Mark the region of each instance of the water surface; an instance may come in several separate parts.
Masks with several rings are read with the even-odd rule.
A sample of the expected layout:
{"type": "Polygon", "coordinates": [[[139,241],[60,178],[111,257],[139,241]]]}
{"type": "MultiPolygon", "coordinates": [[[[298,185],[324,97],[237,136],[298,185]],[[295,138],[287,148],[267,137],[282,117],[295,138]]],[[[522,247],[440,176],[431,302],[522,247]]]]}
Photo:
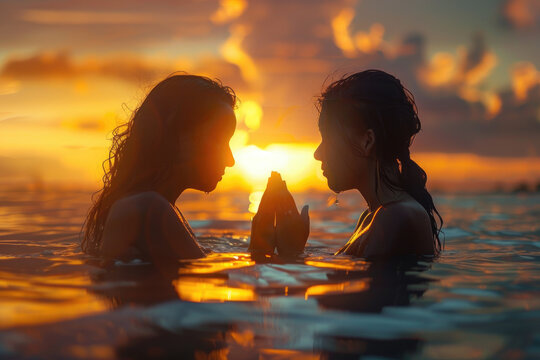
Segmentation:
{"type": "Polygon", "coordinates": [[[246,193],[184,194],[178,204],[204,245],[214,251],[208,258],[183,262],[173,271],[138,262],[113,264],[105,267],[97,259],[81,254],[78,244],[80,228],[89,204],[89,193],[82,191],[4,191],[0,192],[0,358],[57,359],[67,358],[108,359],[148,358],[247,359],[283,359],[356,358],[360,355],[377,358],[481,359],[490,358],[528,359],[540,357],[540,271],[540,195],[442,195],[435,198],[445,221],[444,235],[446,246],[443,255],[434,261],[405,261],[398,263],[371,263],[345,256],[331,256],[346,241],[365,205],[355,193],[340,194],[338,206],[328,204],[329,193],[307,193],[295,195],[299,204],[310,203],[312,230],[304,258],[288,263],[254,263],[246,252],[250,225],[249,201],[246,193]]]}

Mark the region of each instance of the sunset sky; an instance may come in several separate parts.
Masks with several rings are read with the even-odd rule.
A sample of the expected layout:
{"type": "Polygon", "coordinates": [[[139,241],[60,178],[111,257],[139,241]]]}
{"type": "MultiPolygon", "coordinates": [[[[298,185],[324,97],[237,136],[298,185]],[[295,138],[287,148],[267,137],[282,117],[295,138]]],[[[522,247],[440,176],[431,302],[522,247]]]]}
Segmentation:
{"type": "Polygon", "coordinates": [[[319,140],[315,100],[325,84],[348,73],[376,67],[396,75],[415,94],[423,127],[413,146],[411,155],[427,170],[433,186],[478,186],[540,180],[540,1],[532,0],[389,1],[247,0],[118,1],[46,0],[1,0],[0,9],[0,183],[57,182],[99,185],[102,161],[107,157],[111,129],[125,121],[155,83],[176,70],[216,77],[236,91],[241,101],[237,110],[238,130],[231,143],[238,165],[228,170],[221,187],[225,189],[241,186],[257,191],[272,169],[280,170],[293,188],[323,188],[325,183],[312,153],[319,140]]]}

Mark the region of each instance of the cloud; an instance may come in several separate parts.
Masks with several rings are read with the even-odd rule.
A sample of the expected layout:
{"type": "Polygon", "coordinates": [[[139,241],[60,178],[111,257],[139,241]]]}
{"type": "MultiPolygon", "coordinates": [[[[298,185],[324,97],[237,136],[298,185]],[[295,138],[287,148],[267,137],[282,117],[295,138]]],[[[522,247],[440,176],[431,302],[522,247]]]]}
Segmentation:
{"type": "Polygon", "coordinates": [[[217,37],[223,29],[212,22],[210,16],[219,7],[218,0],[185,0],[181,1],[163,0],[150,2],[143,0],[121,1],[110,1],[96,0],[89,5],[88,1],[78,0],[58,2],[53,0],[37,1],[2,1],[2,20],[0,38],[3,48],[16,49],[21,51],[34,48],[39,44],[52,48],[70,49],[75,52],[82,50],[86,52],[93,51],[129,51],[188,38],[217,37]]]}
{"type": "Polygon", "coordinates": [[[144,24],[155,23],[159,21],[164,21],[163,17],[155,17],[148,14],[141,13],[125,12],[86,11],[54,10],[36,10],[32,9],[23,11],[20,18],[25,21],[38,24],[57,25],[102,25],[107,24],[111,25],[136,24],[144,24]]]}
{"type": "Polygon", "coordinates": [[[237,18],[242,15],[245,10],[247,6],[247,0],[220,0],[220,7],[212,14],[210,19],[215,23],[220,24],[229,22],[237,18]]]}
{"type": "Polygon", "coordinates": [[[537,0],[506,0],[502,6],[502,15],[507,24],[515,28],[520,29],[530,28],[538,26],[540,23],[540,2],[537,0]]]}
{"type": "Polygon", "coordinates": [[[247,28],[242,25],[236,25],[230,28],[231,35],[221,47],[220,51],[226,61],[238,66],[241,72],[243,79],[248,82],[256,82],[259,78],[259,72],[252,58],[243,48],[242,43],[248,32],[247,28]]]}
{"type": "MultiPolygon", "coordinates": [[[[155,59],[147,58],[134,54],[123,54],[101,57],[91,56],[74,58],[69,52],[56,51],[58,52],[39,52],[29,56],[8,58],[0,69],[0,90],[4,90],[4,93],[14,93],[22,86],[20,81],[45,81],[53,79],[65,80],[96,76],[141,84],[147,84],[158,81],[175,72],[180,71],[220,78],[225,83],[244,90],[247,86],[242,77],[242,68],[223,59],[212,57],[204,57],[195,62],[182,58],[173,59],[169,58],[159,58],[155,59]]],[[[85,92],[84,82],[78,82],[76,87],[79,92],[85,92]]]]}
{"type": "Polygon", "coordinates": [[[418,69],[418,76],[422,84],[427,87],[434,90],[442,90],[448,92],[453,92],[463,99],[471,103],[482,103],[486,110],[486,116],[489,118],[495,117],[501,108],[502,103],[498,95],[493,91],[488,91],[481,88],[483,81],[487,79],[497,64],[497,56],[492,52],[487,49],[483,36],[478,34],[473,37],[473,40],[469,48],[459,47],[454,55],[450,53],[440,52],[436,53],[425,63],[418,69]]]}
{"type": "Polygon", "coordinates": [[[19,80],[33,80],[61,78],[71,78],[81,76],[93,76],[97,75],[111,77],[131,81],[143,81],[155,78],[158,73],[162,73],[172,72],[173,68],[167,65],[165,66],[156,65],[146,61],[137,56],[124,55],[106,58],[88,57],[78,60],[74,59],[68,52],[43,52],[25,57],[11,58],[7,59],[0,71],[0,76],[4,78],[19,80]]]}
{"type": "MultiPolygon", "coordinates": [[[[134,6],[129,2],[100,1],[89,11],[87,2],[71,1],[61,6],[46,1],[37,9],[35,3],[9,2],[3,15],[12,34],[0,33],[0,39],[7,47],[35,45],[37,37],[48,49],[70,49],[70,51],[37,52],[24,56],[8,56],[0,70],[0,92],[14,92],[29,80],[72,79],[95,76],[134,83],[153,82],[177,70],[217,77],[235,89],[244,101],[258,104],[262,115],[259,127],[253,126],[246,141],[260,145],[283,141],[315,141],[319,139],[316,123],[317,114],[313,105],[324,84],[344,74],[377,67],[396,75],[415,94],[424,128],[415,143],[415,149],[425,151],[475,152],[487,155],[524,155],[540,151],[538,145],[540,99],[536,80],[538,73],[533,60],[527,65],[518,65],[511,71],[513,87],[489,88],[490,78],[502,69],[496,66],[500,54],[504,64],[509,56],[496,53],[481,35],[474,35],[469,45],[444,49],[444,42],[435,44],[439,53],[427,56],[426,45],[440,41],[431,33],[413,33],[398,37],[390,15],[377,13],[362,15],[364,3],[346,0],[326,1],[298,0],[217,1],[151,2],[136,0],[134,6]],[[62,22],[59,11],[75,12],[75,18],[62,22]],[[98,24],[100,11],[108,15],[98,24]],[[115,16],[120,16],[118,25],[111,23],[115,16]],[[83,54],[106,54],[97,57],[83,54]],[[41,21],[37,15],[46,15],[41,21]]],[[[88,119],[88,123],[76,126],[99,129],[99,121],[88,119]]],[[[76,88],[81,92],[88,91],[82,82],[76,88]]],[[[535,26],[514,20],[520,26],[535,26]]]]}
{"type": "Polygon", "coordinates": [[[528,62],[519,62],[514,64],[511,70],[512,86],[513,92],[516,99],[521,102],[527,100],[528,95],[529,91],[540,84],[540,73],[532,63],[528,62]]]}
{"type": "Polygon", "coordinates": [[[331,21],[335,45],[342,51],[344,56],[349,57],[356,57],[357,51],[353,37],[350,35],[349,28],[354,18],[355,13],[353,8],[345,8],[338,13],[331,21]]]}

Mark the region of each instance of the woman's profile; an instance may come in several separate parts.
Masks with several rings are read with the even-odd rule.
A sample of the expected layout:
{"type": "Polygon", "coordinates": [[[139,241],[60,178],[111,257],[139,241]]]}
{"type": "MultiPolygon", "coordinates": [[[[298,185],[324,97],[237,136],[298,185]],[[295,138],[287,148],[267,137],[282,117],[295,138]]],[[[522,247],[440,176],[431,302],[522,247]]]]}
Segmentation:
{"type": "Polygon", "coordinates": [[[174,202],[185,189],[195,189],[206,192],[212,191],[220,180],[226,168],[234,165],[234,159],[228,143],[235,131],[236,121],[234,110],[236,97],[232,89],[206,77],[180,74],[171,76],[157,84],[148,94],[140,106],[134,112],[128,123],[115,129],[109,156],[105,168],[104,183],[87,216],[81,247],[87,253],[109,259],[178,259],[203,257],[205,253],[198,244],[194,234],[174,202]]]}
{"type": "MultiPolygon", "coordinates": [[[[343,78],[330,84],[319,98],[319,128],[322,140],[314,155],[319,160],[330,189],[337,193],[352,189],[358,190],[368,204],[368,209],[361,214],[354,232],[348,242],[337,252],[370,258],[406,255],[437,255],[441,249],[439,236],[442,220],[426,187],[427,174],[410,156],[409,147],[414,137],[422,129],[413,95],[394,76],[379,70],[366,70],[343,78]],[[440,225],[435,221],[437,215],[440,225]]],[[[309,233],[309,219],[306,208],[300,214],[284,182],[274,173],[270,180],[254,222],[267,231],[258,231],[259,237],[252,237],[251,249],[272,254],[275,246],[280,254],[290,255],[300,253],[303,249],[309,233]],[[271,214],[275,214],[275,225],[263,219],[274,218],[271,214]]]]}

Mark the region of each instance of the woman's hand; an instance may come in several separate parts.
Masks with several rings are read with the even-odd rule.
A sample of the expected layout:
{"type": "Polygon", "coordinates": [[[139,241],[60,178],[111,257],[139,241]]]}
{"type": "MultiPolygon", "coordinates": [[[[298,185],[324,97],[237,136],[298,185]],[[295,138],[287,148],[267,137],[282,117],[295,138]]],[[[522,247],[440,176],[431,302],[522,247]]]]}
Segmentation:
{"type": "Polygon", "coordinates": [[[289,257],[296,256],[302,252],[308,239],[310,229],[309,206],[307,205],[302,208],[301,213],[298,212],[294,199],[288,190],[285,181],[281,181],[278,187],[276,207],[276,245],[279,255],[289,257]]]}
{"type": "Polygon", "coordinates": [[[263,195],[257,212],[252,221],[251,235],[249,249],[253,253],[267,255],[267,254],[271,255],[274,253],[275,243],[275,224],[276,185],[278,182],[276,177],[277,173],[272,172],[272,174],[268,181],[267,186],[263,195]]]}

